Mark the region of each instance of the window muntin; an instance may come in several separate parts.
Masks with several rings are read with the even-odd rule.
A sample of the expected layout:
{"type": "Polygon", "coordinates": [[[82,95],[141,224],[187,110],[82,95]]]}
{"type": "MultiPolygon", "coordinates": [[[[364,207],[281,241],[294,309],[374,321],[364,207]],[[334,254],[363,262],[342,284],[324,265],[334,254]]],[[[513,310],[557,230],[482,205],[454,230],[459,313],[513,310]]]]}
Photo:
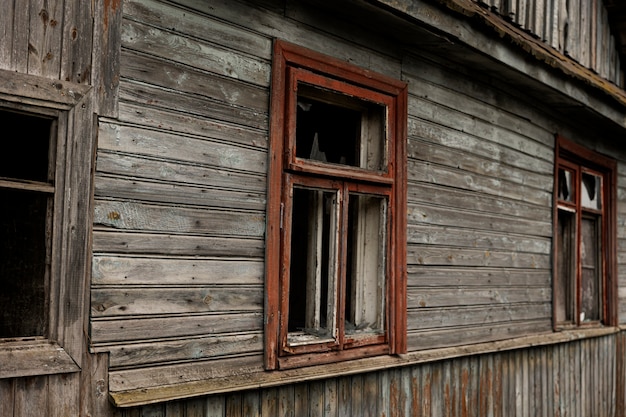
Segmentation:
{"type": "Polygon", "coordinates": [[[406,84],[279,41],[275,49],[272,100],[272,128],[268,209],[267,276],[268,302],[266,366],[270,369],[297,366],[404,351],[406,347],[406,271],[406,190],[406,84]]]}
{"type": "Polygon", "coordinates": [[[611,160],[559,137],[557,141],[557,161],[555,231],[555,274],[554,297],[555,327],[601,324],[612,324],[615,320],[613,279],[615,255],[613,231],[612,229],[614,212],[611,186],[616,164],[611,160]]]}

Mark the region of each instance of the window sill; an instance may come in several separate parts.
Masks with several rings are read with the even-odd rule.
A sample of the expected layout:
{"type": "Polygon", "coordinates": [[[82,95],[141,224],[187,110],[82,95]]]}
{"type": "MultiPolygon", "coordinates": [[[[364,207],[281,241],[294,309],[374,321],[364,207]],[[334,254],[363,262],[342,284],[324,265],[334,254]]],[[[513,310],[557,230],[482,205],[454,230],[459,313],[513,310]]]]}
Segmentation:
{"type": "MultiPolygon", "coordinates": [[[[406,354],[381,356],[279,371],[258,371],[245,374],[211,377],[215,373],[210,364],[194,364],[195,380],[183,381],[176,371],[168,372],[167,367],[162,367],[158,372],[160,383],[150,387],[135,387],[128,389],[115,389],[122,387],[110,386],[110,397],[116,407],[130,407],[199,396],[270,387],[307,381],[350,375],[396,367],[413,365],[464,356],[490,353],[570,342],[583,339],[606,336],[620,332],[620,327],[599,327],[538,334],[514,339],[437,349],[411,352],[406,354]],[[201,374],[205,374],[206,378],[200,379],[201,374]],[[170,376],[171,380],[166,380],[166,375],[170,376]]],[[[115,380],[119,383],[123,378],[115,371],[110,373],[110,381],[115,380]]]]}
{"type": "Polygon", "coordinates": [[[79,367],[65,350],[57,344],[46,339],[42,338],[35,338],[13,341],[0,342],[0,379],[30,376],[57,374],[76,372],[80,371],[79,367]]]}

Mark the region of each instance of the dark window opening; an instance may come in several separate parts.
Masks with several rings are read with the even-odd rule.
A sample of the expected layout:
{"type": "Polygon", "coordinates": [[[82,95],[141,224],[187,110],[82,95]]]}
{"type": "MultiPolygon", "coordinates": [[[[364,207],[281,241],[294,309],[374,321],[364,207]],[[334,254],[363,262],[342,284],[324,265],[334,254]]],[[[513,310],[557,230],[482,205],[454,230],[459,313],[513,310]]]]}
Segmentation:
{"type": "Polygon", "coordinates": [[[0,111],[0,122],[3,126],[5,146],[0,155],[0,338],[43,336],[47,333],[48,289],[52,208],[54,190],[51,185],[54,177],[54,144],[51,133],[55,121],[48,119],[15,112],[0,111]]]}
{"type": "Polygon", "coordinates": [[[337,217],[336,194],[332,192],[300,188],[294,188],[291,242],[290,285],[288,331],[293,334],[303,334],[320,337],[332,337],[335,321],[332,310],[336,296],[336,272],[335,243],[337,217]]]}
{"type": "Polygon", "coordinates": [[[299,158],[350,166],[373,170],[384,170],[386,163],[385,140],[385,108],[381,105],[364,101],[319,89],[300,83],[297,98],[296,157],[299,158]]]}
{"type": "Polygon", "coordinates": [[[49,146],[51,133],[52,121],[48,119],[15,112],[0,111],[0,125],[3,131],[3,149],[0,153],[0,177],[33,181],[48,182],[50,178],[49,160],[54,160],[54,156],[49,153],[55,149],[49,146]]]}

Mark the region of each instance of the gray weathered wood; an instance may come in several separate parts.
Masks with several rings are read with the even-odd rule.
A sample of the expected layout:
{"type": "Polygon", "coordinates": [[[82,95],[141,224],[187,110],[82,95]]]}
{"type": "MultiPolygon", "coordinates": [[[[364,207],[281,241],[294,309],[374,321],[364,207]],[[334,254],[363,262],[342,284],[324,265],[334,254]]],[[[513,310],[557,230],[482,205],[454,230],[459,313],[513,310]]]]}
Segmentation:
{"type": "Polygon", "coordinates": [[[152,288],[148,287],[118,288],[106,289],[102,288],[92,289],[92,317],[160,314],[221,312],[234,311],[260,311],[262,307],[263,292],[261,287],[222,286],[218,287],[198,286],[184,288],[174,287],[152,288]]]}
{"type": "Polygon", "coordinates": [[[212,334],[219,334],[233,332],[250,332],[262,328],[262,312],[236,312],[227,314],[178,315],[151,317],[145,317],[140,320],[133,318],[117,318],[108,317],[93,320],[91,326],[92,341],[97,350],[107,350],[106,347],[99,348],[101,344],[138,340],[149,338],[165,338],[188,337],[212,334]]]}

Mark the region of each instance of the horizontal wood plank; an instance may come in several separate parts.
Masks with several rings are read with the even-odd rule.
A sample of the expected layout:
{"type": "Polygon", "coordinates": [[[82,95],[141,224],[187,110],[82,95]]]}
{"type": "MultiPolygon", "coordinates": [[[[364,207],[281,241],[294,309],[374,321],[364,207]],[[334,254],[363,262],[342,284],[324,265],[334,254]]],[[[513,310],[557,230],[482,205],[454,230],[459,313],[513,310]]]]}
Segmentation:
{"type": "Polygon", "coordinates": [[[128,341],[139,341],[147,339],[168,338],[178,338],[226,333],[259,331],[263,324],[263,314],[259,312],[247,312],[245,313],[177,315],[162,317],[153,317],[105,318],[92,320],[91,327],[91,338],[96,350],[100,350],[99,345],[110,343],[116,343],[128,341]]]}
{"type": "MultiPolygon", "coordinates": [[[[153,86],[148,84],[122,79],[120,83],[120,101],[133,103],[143,106],[148,106],[163,110],[170,110],[204,118],[209,118],[239,125],[247,128],[267,130],[268,118],[267,112],[216,101],[206,97],[153,86]]],[[[211,79],[205,82],[213,82],[211,79]]]]}
{"type": "Polygon", "coordinates": [[[435,84],[422,79],[416,79],[410,75],[406,77],[409,81],[411,99],[409,109],[410,115],[459,130],[473,136],[479,137],[503,146],[502,152],[506,152],[507,148],[512,149],[525,155],[536,155],[538,159],[544,163],[551,160],[554,143],[548,139],[554,136],[547,129],[541,129],[529,121],[504,110],[500,104],[486,103],[471,96],[464,95],[448,88],[447,81],[441,79],[441,84],[435,84]],[[533,139],[537,136],[545,138],[543,143],[533,139]]]}
{"type": "Polygon", "coordinates": [[[426,182],[410,181],[407,188],[407,196],[409,204],[414,203],[428,203],[440,206],[459,208],[480,212],[488,212],[501,215],[516,217],[545,222],[547,217],[552,216],[552,208],[548,206],[541,206],[522,201],[518,198],[504,198],[503,196],[491,195],[484,193],[477,194],[475,191],[449,187],[443,187],[435,183],[426,182]]]}
{"type": "Polygon", "coordinates": [[[242,257],[261,259],[264,254],[264,241],[260,237],[254,238],[242,238],[162,234],[135,232],[126,232],[110,230],[103,230],[96,228],[93,233],[93,249],[95,253],[141,254],[145,255],[154,254],[178,256],[182,255],[197,256],[219,256],[242,257]]]}
{"type": "Polygon", "coordinates": [[[118,345],[111,345],[106,349],[111,353],[110,362],[111,369],[150,365],[151,364],[165,364],[178,361],[224,358],[229,355],[244,353],[251,354],[261,354],[263,349],[263,337],[261,332],[235,335],[224,335],[186,339],[180,338],[176,340],[145,342],[137,344],[118,345]]]}
{"type": "Polygon", "coordinates": [[[91,290],[91,309],[93,317],[190,313],[227,312],[244,311],[252,312],[261,311],[263,307],[263,287],[223,286],[197,286],[188,288],[170,287],[151,288],[147,287],[104,288],[96,288],[91,290]]]}
{"type": "Polygon", "coordinates": [[[409,244],[423,244],[452,247],[466,247],[478,249],[536,253],[541,254],[549,254],[551,249],[551,240],[545,237],[511,234],[513,233],[487,231],[450,226],[434,226],[423,224],[409,224],[407,230],[407,239],[409,244]]]}
{"type": "Polygon", "coordinates": [[[409,288],[407,292],[407,302],[408,308],[445,307],[507,304],[516,303],[544,303],[551,302],[551,287],[546,288],[534,287],[529,288],[521,286],[519,287],[501,287],[479,288],[469,287],[451,288],[447,287],[435,288],[409,288]]]}
{"type": "Polygon", "coordinates": [[[552,311],[551,303],[522,303],[502,305],[475,306],[469,307],[427,308],[408,309],[408,331],[434,329],[441,329],[449,327],[476,326],[481,325],[487,327],[497,323],[514,321],[518,322],[541,319],[551,319],[552,311]]]}
{"type": "Polygon", "coordinates": [[[230,208],[256,210],[261,211],[265,209],[266,203],[264,194],[220,189],[216,188],[207,188],[196,186],[190,186],[185,184],[169,183],[158,181],[150,181],[106,175],[98,175],[95,181],[95,194],[99,196],[106,196],[110,198],[129,199],[148,202],[163,203],[221,208],[230,208]]]}
{"type": "Polygon", "coordinates": [[[104,122],[140,125],[159,130],[171,131],[209,138],[227,143],[240,144],[252,147],[267,149],[268,141],[267,129],[256,129],[213,118],[210,111],[203,113],[194,108],[194,113],[144,105],[138,103],[122,101],[119,105],[120,109],[120,116],[118,120],[106,119],[100,119],[104,122]]]}
{"type": "MultiPolygon", "coordinates": [[[[288,39],[302,46],[340,59],[370,70],[396,78],[401,78],[402,65],[400,59],[392,60],[390,55],[397,47],[387,42],[383,43],[363,42],[362,37],[356,37],[353,42],[345,39],[345,33],[340,36],[328,36],[328,32],[312,30],[308,24],[292,19],[285,19],[285,8],[282,4],[270,1],[270,5],[253,5],[248,2],[243,2],[234,0],[218,4],[208,4],[202,0],[183,0],[185,6],[214,17],[220,20],[229,22],[235,26],[239,26],[245,20],[247,30],[262,34],[270,38],[288,39]]],[[[271,50],[256,53],[262,57],[271,57],[271,50]]],[[[328,28],[327,30],[333,31],[337,28],[328,28]]],[[[230,48],[228,40],[224,44],[230,48]]],[[[329,24],[324,20],[325,25],[329,24]]]]}
{"type": "Polygon", "coordinates": [[[231,259],[174,258],[101,256],[94,256],[92,270],[92,285],[167,285],[246,284],[259,285],[263,284],[264,265],[261,260],[231,259]]]}
{"type": "Polygon", "coordinates": [[[407,343],[409,352],[417,351],[425,349],[434,349],[448,347],[458,345],[463,345],[502,340],[533,334],[550,331],[552,327],[552,322],[551,318],[528,321],[511,321],[506,323],[494,324],[487,326],[481,325],[456,328],[448,328],[433,330],[431,329],[423,331],[409,331],[407,337],[407,343]]]}
{"type": "Polygon", "coordinates": [[[132,231],[141,231],[167,233],[186,233],[196,235],[205,234],[209,235],[241,237],[250,237],[254,238],[263,236],[265,225],[264,215],[260,212],[226,210],[185,208],[144,204],[128,201],[97,200],[95,203],[94,224],[132,231]]]}
{"type": "Polygon", "coordinates": [[[98,173],[104,173],[129,177],[129,182],[134,178],[139,178],[166,181],[172,183],[186,184],[190,186],[194,185],[235,190],[252,191],[257,193],[265,191],[266,183],[266,177],[257,174],[233,171],[216,167],[202,166],[191,163],[183,163],[135,155],[123,154],[101,150],[98,155],[97,167],[98,173]]]}
{"type": "Polygon", "coordinates": [[[124,5],[124,13],[136,20],[152,26],[169,29],[193,38],[202,39],[215,44],[219,44],[253,55],[260,55],[266,59],[270,59],[271,38],[246,30],[241,30],[240,28],[211,17],[208,13],[202,13],[194,12],[187,8],[153,0],[144,1],[128,0],[124,5]]]}
{"type": "Polygon", "coordinates": [[[508,182],[496,178],[483,176],[453,167],[437,165],[409,159],[408,164],[408,177],[409,183],[418,182],[428,183],[442,187],[480,193],[479,195],[494,196],[505,199],[536,205],[540,207],[550,207],[552,194],[549,190],[542,190],[508,182]]]}
{"type": "Polygon", "coordinates": [[[407,265],[449,266],[464,267],[493,267],[535,269],[540,269],[549,270],[551,263],[551,258],[548,254],[526,253],[509,252],[487,249],[486,250],[467,248],[444,247],[429,245],[411,245],[407,246],[407,265]]]}
{"type": "Polygon", "coordinates": [[[550,218],[538,220],[531,220],[523,218],[513,218],[508,216],[485,212],[476,212],[465,209],[461,207],[443,207],[438,205],[423,203],[410,203],[407,209],[408,213],[408,224],[413,225],[426,224],[431,226],[435,225],[440,226],[459,226],[469,229],[494,231],[499,232],[512,233],[517,235],[538,236],[541,238],[551,237],[551,225],[550,218]]]}
{"type": "Polygon", "coordinates": [[[500,268],[478,267],[467,268],[463,267],[437,267],[418,265],[409,265],[407,269],[408,273],[408,287],[424,288],[429,287],[482,287],[486,288],[516,286],[550,288],[552,284],[551,270],[511,268],[500,268]]]}
{"type": "Polygon", "coordinates": [[[230,144],[217,140],[210,140],[206,138],[189,136],[162,131],[115,124],[101,124],[99,132],[99,149],[154,157],[172,161],[177,161],[251,172],[262,174],[266,173],[267,156],[265,151],[230,144]]]}
{"type": "MultiPolygon", "coordinates": [[[[510,166],[550,176],[553,158],[553,152],[544,148],[541,159],[529,154],[505,147],[506,143],[497,143],[497,141],[505,141],[511,139],[495,139],[501,132],[494,127],[482,126],[487,132],[465,132],[463,127],[454,125],[451,121],[438,123],[434,122],[431,116],[426,115],[422,118],[414,116],[409,112],[408,125],[408,133],[410,138],[420,138],[425,141],[459,150],[468,152],[510,166]],[[486,140],[485,136],[491,136],[496,143],[486,140]]],[[[416,150],[412,149],[409,155],[414,156],[416,150]]],[[[450,118],[458,115],[448,114],[450,118]]]]}
{"type": "Polygon", "coordinates": [[[203,70],[238,79],[261,86],[268,86],[270,81],[270,66],[267,60],[254,57],[201,40],[188,37],[178,33],[131,20],[126,16],[123,21],[122,28],[122,47],[146,53],[203,70]]]}
{"type": "MultiPolygon", "coordinates": [[[[428,82],[431,88],[438,88],[446,90],[480,103],[477,113],[488,111],[490,116],[487,120],[497,126],[522,134],[532,140],[549,147],[554,147],[554,119],[519,99],[519,95],[509,88],[505,88],[496,80],[486,74],[479,74],[471,68],[461,65],[455,65],[446,60],[445,53],[435,57],[429,54],[421,56],[413,55],[405,57],[404,73],[419,83],[428,82]]],[[[424,95],[420,85],[415,88],[419,97],[432,99],[431,95],[424,95]]],[[[469,114],[476,114],[474,106],[464,106],[464,110],[469,114]]],[[[431,100],[442,105],[449,105],[449,101],[431,100]]],[[[485,119],[485,115],[478,114],[479,117],[485,119]]]]}
{"type": "MultiPolygon", "coordinates": [[[[505,183],[519,184],[540,190],[548,190],[553,188],[553,173],[539,173],[531,170],[505,164],[498,160],[486,158],[471,152],[466,149],[457,149],[433,143],[414,137],[409,142],[408,157],[427,163],[438,164],[477,174],[482,176],[501,179],[505,183]]],[[[508,150],[500,150],[504,153],[508,150]]],[[[526,156],[522,154],[522,159],[526,156]]]]}

